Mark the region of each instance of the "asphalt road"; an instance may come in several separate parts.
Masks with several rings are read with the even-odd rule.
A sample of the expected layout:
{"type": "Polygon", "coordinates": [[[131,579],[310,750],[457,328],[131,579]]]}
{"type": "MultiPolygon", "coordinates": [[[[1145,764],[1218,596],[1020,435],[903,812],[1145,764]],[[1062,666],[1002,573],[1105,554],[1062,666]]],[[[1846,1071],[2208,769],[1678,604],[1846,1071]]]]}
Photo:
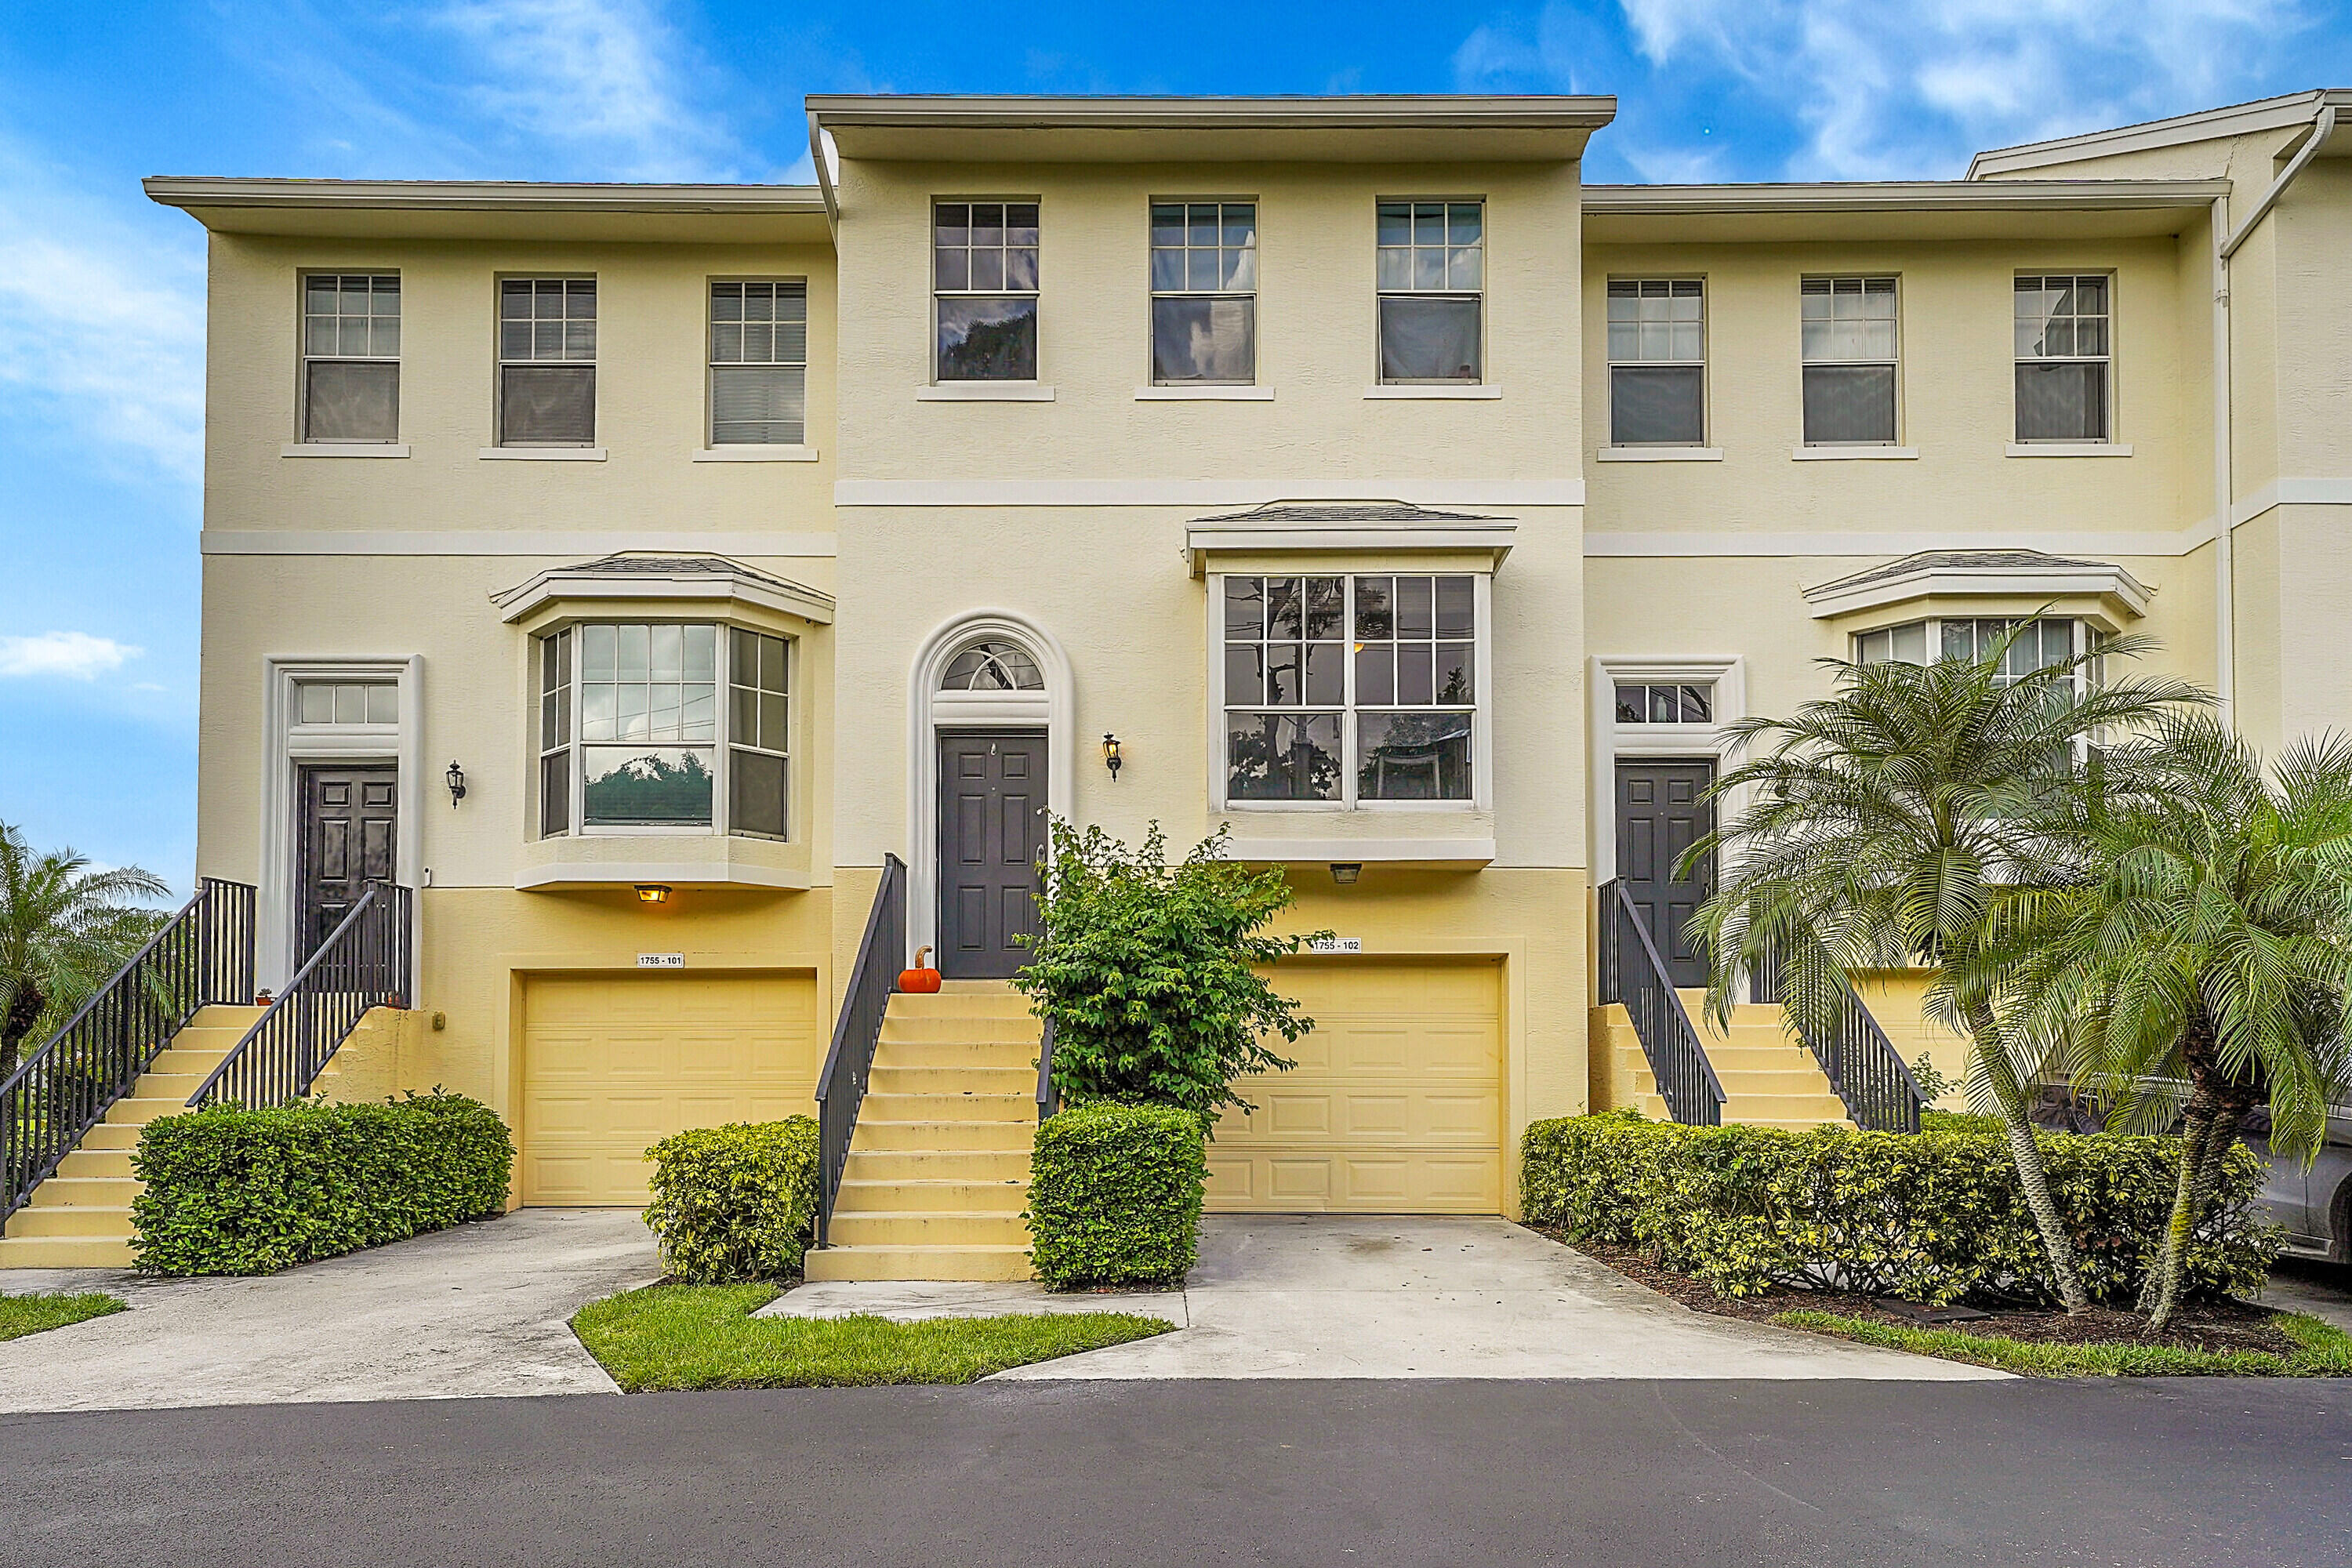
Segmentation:
{"type": "Polygon", "coordinates": [[[2352,1384],[2231,1381],[2076,1384],[1258,1382],[1035,1384],[241,1407],[0,1416],[0,1561],[8,1564],[475,1565],[1004,1564],[2319,1564],[2352,1562],[2352,1384]]]}

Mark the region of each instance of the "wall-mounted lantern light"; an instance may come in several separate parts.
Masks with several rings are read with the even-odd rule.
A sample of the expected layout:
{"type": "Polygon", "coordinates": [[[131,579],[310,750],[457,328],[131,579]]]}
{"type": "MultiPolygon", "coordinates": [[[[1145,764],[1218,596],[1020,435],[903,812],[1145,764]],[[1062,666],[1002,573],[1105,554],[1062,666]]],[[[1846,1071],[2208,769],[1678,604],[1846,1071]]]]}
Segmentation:
{"type": "Polygon", "coordinates": [[[453,761],[448,766],[445,776],[454,810],[467,793],[465,773],[457,762],[453,761]]]}
{"type": "Polygon", "coordinates": [[[1121,743],[1116,734],[1107,732],[1103,737],[1101,748],[1104,763],[1115,783],[1122,764],[1121,743]]]}
{"type": "Polygon", "coordinates": [[[1362,868],[1361,863],[1333,863],[1328,867],[1334,883],[1344,886],[1356,884],[1360,879],[1362,868]]]}
{"type": "Polygon", "coordinates": [[[635,890],[641,902],[649,905],[660,905],[668,901],[673,891],[670,886],[659,884],[637,884],[635,890]]]}

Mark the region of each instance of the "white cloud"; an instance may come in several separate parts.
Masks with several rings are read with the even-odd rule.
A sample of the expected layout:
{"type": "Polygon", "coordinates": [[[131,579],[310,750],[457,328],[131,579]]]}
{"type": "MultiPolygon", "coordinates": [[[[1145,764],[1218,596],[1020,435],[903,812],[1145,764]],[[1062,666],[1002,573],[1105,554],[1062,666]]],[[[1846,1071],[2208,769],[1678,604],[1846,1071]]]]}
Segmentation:
{"type": "Polygon", "coordinates": [[[142,231],[73,189],[70,174],[44,165],[0,137],[0,386],[21,388],[26,403],[44,408],[79,439],[139,450],[174,479],[194,482],[202,470],[204,298],[200,240],[142,231]]]}
{"type": "Polygon", "coordinates": [[[657,180],[730,178],[733,173],[734,144],[721,124],[690,105],[688,83],[698,69],[691,49],[654,0],[453,0],[436,18],[463,40],[480,76],[466,93],[487,114],[529,138],[594,151],[609,163],[614,177],[657,180]]]}
{"type": "Polygon", "coordinates": [[[0,636],[0,677],[58,677],[87,680],[111,671],[142,654],[142,648],[79,631],[54,631],[30,636],[0,636]]]}
{"type": "Polygon", "coordinates": [[[2253,90],[2264,68],[2306,19],[2296,0],[1919,0],[1900,8],[1878,0],[1621,0],[1636,48],[1658,74],[1712,64],[1730,71],[1757,98],[1782,108],[1806,132],[1786,172],[1797,177],[1861,179],[1954,174],[1969,152],[2213,106],[2253,90]]]}

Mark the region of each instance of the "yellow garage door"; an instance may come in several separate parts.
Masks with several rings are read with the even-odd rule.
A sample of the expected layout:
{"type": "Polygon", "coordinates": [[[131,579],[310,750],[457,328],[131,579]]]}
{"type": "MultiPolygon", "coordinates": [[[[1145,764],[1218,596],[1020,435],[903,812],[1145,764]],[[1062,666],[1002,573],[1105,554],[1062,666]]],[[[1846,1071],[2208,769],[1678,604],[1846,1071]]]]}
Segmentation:
{"type": "Polygon", "coordinates": [[[1276,974],[1276,988],[1298,1000],[1317,1027],[1286,1053],[1299,1064],[1291,1071],[1242,1080],[1236,1088],[1256,1109],[1248,1117],[1227,1112],[1209,1150],[1211,1208],[1246,1212],[1500,1213],[1501,1041],[1500,964],[1494,961],[1405,961],[1368,958],[1286,962],[1276,974]]]}
{"type": "Polygon", "coordinates": [[[632,973],[543,975],[527,981],[520,1090],[521,1202],[537,1205],[638,1205],[647,1201],[646,1148],[675,1131],[808,1113],[825,1041],[813,974],[695,976],[632,973]]]}

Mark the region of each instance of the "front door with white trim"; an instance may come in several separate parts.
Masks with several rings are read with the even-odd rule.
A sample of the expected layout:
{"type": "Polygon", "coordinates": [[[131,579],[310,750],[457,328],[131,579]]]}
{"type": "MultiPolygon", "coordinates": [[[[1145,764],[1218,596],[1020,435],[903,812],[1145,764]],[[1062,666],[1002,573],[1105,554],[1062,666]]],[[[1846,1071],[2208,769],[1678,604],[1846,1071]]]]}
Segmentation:
{"type": "Polygon", "coordinates": [[[1047,828],[1047,742],[1042,731],[940,731],[938,737],[938,965],[950,978],[1007,979],[1027,961],[1028,949],[1018,939],[1037,930],[1036,867],[1045,846],[1047,828]]]}

